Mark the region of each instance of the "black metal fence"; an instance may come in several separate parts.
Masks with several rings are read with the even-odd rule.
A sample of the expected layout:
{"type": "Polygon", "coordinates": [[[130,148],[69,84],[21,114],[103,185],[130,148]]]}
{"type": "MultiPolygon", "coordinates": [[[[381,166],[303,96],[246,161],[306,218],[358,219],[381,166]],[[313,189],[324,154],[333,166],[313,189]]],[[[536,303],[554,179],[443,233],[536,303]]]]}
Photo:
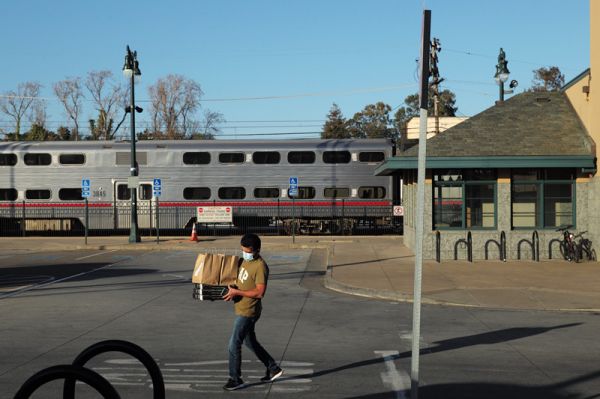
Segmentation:
{"type": "MultiPolygon", "coordinates": [[[[205,236],[231,235],[252,232],[274,235],[306,234],[345,235],[374,234],[402,234],[402,217],[392,217],[392,206],[355,206],[351,207],[339,206],[232,206],[232,221],[225,223],[197,223],[195,207],[185,206],[159,206],[153,205],[138,205],[137,218],[138,228],[142,236],[169,235],[189,235],[195,223],[198,235],[205,236]]],[[[131,224],[131,208],[127,206],[83,206],[79,204],[57,206],[53,204],[27,203],[23,202],[0,208],[0,236],[30,236],[35,235],[58,236],[83,236],[86,232],[90,235],[128,235],[131,224]]]]}

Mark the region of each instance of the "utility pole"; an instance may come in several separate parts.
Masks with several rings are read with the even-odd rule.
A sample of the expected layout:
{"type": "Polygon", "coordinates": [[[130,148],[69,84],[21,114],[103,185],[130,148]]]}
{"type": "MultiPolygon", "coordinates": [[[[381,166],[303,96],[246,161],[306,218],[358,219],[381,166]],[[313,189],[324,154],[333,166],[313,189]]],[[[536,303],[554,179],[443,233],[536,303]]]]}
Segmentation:
{"type": "Polygon", "coordinates": [[[433,41],[431,42],[430,59],[430,73],[432,80],[431,84],[434,100],[435,133],[436,135],[440,133],[439,120],[439,85],[444,79],[439,77],[438,60],[438,54],[441,50],[441,44],[438,38],[433,38],[433,41]]]}
{"type": "Polygon", "coordinates": [[[431,10],[424,10],[423,13],[420,66],[420,115],[418,151],[417,206],[415,233],[415,260],[412,333],[411,368],[411,399],[418,399],[419,377],[420,335],[421,314],[422,266],[424,222],[426,157],[427,124],[429,75],[430,29],[431,21],[431,10]]]}

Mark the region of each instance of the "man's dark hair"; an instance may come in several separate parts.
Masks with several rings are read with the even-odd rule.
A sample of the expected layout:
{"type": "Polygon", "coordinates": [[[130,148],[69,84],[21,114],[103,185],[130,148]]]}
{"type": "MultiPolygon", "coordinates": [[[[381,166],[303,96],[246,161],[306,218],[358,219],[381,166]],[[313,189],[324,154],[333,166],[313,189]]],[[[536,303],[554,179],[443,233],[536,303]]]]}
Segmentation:
{"type": "Polygon", "coordinates": [[[255,252],[259,252],[261,248],[261,241],[257,234],[251,233],[246,233],[241,239],[241,246],[245,247],[250,248],[255,252]]]}

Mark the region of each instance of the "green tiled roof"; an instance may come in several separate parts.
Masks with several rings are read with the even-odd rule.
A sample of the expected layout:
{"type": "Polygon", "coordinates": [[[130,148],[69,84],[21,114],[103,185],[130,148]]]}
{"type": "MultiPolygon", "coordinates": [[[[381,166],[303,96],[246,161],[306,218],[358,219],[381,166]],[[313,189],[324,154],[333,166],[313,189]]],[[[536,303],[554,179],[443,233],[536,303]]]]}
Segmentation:
{"type": "MultiPolygon", "coordinates": [[[[559,156],[594,155],[593,143],[565,94],[561,92],[527,92],[512,97],[433,137],[427,141],[427,157],[498,157],[559,156]]],[[[398,154],[396,158],[414,157],[418,156],[418,145],[398,154]]]]}

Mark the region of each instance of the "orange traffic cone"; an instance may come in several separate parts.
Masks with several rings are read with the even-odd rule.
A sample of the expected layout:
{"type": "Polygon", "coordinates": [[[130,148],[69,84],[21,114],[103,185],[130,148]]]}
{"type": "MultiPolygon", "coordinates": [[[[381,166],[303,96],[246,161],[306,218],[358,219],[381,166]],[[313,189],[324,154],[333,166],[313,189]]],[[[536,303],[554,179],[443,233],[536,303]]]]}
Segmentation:
{"type": "Polygon", "coordinates": [[[190,241],[197,242],[199,241],[198,238],[196,230],[196,223],[194,223],[193,226],[192,232],[191,234],[190,241]]]}

